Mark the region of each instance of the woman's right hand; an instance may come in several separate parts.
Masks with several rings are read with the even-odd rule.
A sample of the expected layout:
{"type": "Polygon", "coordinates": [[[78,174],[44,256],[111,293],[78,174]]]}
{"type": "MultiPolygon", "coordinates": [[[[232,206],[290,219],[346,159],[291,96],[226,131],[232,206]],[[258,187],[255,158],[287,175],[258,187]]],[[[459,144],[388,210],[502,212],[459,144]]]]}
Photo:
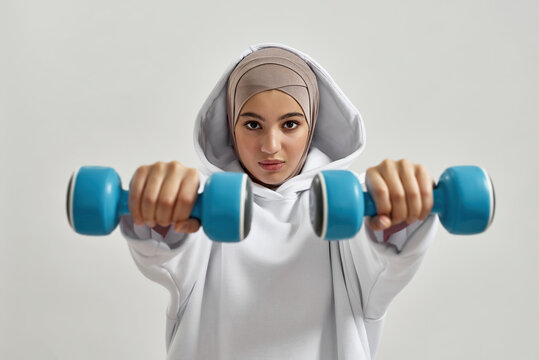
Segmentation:
{"type": "Polygon", "coordinates": [[[186,167],[177,161],[167,162],[157,162],[152,165],[141,166],[137,169],[131,182],[128,205],[130,212],[135,223],[140,226],[144,223],[153,228],[157,226],[166,227],[174,224],[174,231],[186,233],[196,232],[200,227],[200,222],[196,219],[190,219],[189,217],[198,195],[199,180],[198,173],[195,169],[186,167]]]}

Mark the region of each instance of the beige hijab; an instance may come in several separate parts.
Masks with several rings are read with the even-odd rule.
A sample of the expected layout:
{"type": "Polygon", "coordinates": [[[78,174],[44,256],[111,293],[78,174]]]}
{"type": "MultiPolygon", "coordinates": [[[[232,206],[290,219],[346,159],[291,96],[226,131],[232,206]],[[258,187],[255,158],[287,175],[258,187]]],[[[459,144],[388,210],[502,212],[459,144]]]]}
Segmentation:
{"type": "Polygon", "coordinates": [[[299,174],[305,162],[313,135],[318,113],[319,95],[316,76],[306,62],[297,55],[287,50],[276,47],[269,47],[260,49],[248,55],[240,61],[229,76],[227,88],[227,112],[231,143],[237,155],[235,134],[234,129],[243,105],[253,96],[264,91],[277,89],[289,95],[296,100],[304,112],[309,128],[307,145],[295,170],[285,181],[294,176],[299,174]]]}

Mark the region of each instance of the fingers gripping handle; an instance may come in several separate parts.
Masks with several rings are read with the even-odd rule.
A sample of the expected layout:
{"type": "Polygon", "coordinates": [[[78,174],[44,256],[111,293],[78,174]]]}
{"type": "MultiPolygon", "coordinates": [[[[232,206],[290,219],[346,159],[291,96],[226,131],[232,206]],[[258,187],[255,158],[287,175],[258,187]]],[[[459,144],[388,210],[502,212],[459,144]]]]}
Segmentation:
{"type": "MultiPolygon", "coordinates": [[[[129,196],[129,191],[121,189],[120,192],[120,198],[118,204],[118,216],[130,214],[128,202],[129,196]]],[[[189,218],[194,218],[200,221],[201,219],[201,206],[203,199],[203,193],[199,193],[189,218]]]]}
{"type": "MultiPolygon", "coordinates": [[[[369,192],[364,192],[363,195],[364,198],[365,216],[370,216],[370,217],[378,215],[376,208],[375,203],[372,197],[369,192]]],[[[434,214],[434,213],[439,214],[443,211],[443,205],[444,203],[442,191],[434,187],[433,192],[434,204],[431,213],[434,214]]]]}

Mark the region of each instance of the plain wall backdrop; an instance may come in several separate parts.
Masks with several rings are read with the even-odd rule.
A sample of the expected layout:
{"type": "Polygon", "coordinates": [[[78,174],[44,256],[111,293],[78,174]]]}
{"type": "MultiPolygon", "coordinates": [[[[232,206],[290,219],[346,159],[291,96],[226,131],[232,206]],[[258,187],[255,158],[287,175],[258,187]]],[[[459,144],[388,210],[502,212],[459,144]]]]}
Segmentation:
{"type": "Polygon", "coordinates": [[[125,188],[138,165],[177,160],[192,168],[201,166],[193,146],[193,123],[198,110],[226,67],[249,45],[261,42],[278,42],[300,49],[324,66],[362,114],[366,122],[367,148],[352,168],[360,172],[386,158],[406,158],[426,165],[435,179],[448,165],[475,164],[486,168],[493,179],[497,198],[497,216],[488,232],[470,237],[451,236],[441,228],[417,275],[393,303],[388,312],[378,359],[538,359],[537,325],[539,321],[539,274],[536,208],[539,200],[537,185],[539,65],[539,3],[535,1],[282,1],[205,1],[0,0],[0,359],[165,359],[165,310],[169,299],[165,289],[145,278],[138,270],[118,229],[108,237],[87,237],[72,232],[66,220],[65,200],[68,177],[81,165],[107,165],[119,170],[125,188]]]}

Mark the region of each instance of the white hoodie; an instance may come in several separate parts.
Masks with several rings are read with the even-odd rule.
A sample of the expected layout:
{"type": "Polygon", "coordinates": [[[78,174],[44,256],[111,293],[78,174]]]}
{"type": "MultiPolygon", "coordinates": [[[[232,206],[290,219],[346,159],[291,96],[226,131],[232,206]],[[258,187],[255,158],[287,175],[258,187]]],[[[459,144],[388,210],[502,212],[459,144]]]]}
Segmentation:
{"type": "Polygon", "coordinates": [[[129,214],[121,218],[121,231],[126,238],[136,264],[147,277],[165,286],[170,291],[170,303],[167,310],[166,340],[168,359],[298,359],[373,359],[379,344],[384,316],[391,300],[410,280],[417,270],[437,228],[437,218],[431,215],[425,221],[412,224],[392,234],[387,242],[383,242],[384,233],[362,229],[353,239],[329,242],[317,238],[312,229],[309,217],[308,191],[313,175],[321,170],[347,168],[360,153],[365,145],[364,125],[359,113],[324,69],[305,53],[280,44],[258,44],[250,47],[231,63],[203,105],[196,119],[195,146],[204,166],[200,171],[201,189],[209,174],[220,171],[242,171],[229,143],[226,116],[226,87],[228,76],[239,61],[254,50],[269,46],[278,46],[293,51],[307,62],[317,76],[320,98],[319,114],[310,151],[302,172],[284,183],[274,191],[253,183],[254,202],[252,227],[249,236],[240,243],[220,243],[211,241],[202,230],[192,234],[178,234],[171,227],[165,237],[145,225],[135,226],[129,214]]]}

